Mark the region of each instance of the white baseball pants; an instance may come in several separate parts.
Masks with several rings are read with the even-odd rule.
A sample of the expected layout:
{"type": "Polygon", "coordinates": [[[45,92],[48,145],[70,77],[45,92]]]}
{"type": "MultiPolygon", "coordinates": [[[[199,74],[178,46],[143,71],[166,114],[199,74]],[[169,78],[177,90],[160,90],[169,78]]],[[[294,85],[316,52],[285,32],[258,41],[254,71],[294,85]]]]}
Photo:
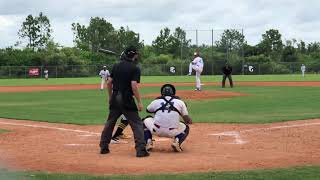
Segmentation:
{"type": "Polygon", "coordinates": [[[151,117],[144,119],[144,123],[147,128],[151,133],[160,137],[174,138],[175,137],[180,134],[184,132],[186,128],[186,126],[185,124],[180,122],[178,126],[178,128],[170,129],[172,128],[164,128],[160,126],[160,128],[154,125],[155,119],[151,117]]]}
{"type": "Polygon", "coordinates": [[[196,73],[196,88],[201,89],[201,82],[200,77],[203,70],[202,68],[196,65],[193,65],[191,62],[189,65],[189,71],[190,75],[193,69],[196,73]]]}
{"type": "Polygon", "coordinates": [[[105,79],[103,78],[101,78],[101,85],[100,89],[103,90],[104,89],[105,79]]]}

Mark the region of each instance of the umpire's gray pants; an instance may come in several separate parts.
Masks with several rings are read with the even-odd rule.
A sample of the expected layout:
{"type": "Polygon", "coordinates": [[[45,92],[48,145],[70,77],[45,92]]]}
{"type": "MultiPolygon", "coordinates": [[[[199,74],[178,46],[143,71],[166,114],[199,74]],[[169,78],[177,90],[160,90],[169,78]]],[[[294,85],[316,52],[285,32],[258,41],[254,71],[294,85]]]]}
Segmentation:
{"type": "Polygon", "coordinates": [[[141,151],[145,151],[145,149],[144,132],[143,123],[137,111],[133,111],[125,110],[121,104],[122,104],[121,100],[123,98],[120,98],[120,100],[116,103],[120,104],[117,109],[110,109],[109,115],[101,135],[100,146],[102,148],[108,148],[112,137],[112,133],[117,120],[122,114],[127,118],[133,132],[135,143],[135,148],[137,152],[141,151]]]}

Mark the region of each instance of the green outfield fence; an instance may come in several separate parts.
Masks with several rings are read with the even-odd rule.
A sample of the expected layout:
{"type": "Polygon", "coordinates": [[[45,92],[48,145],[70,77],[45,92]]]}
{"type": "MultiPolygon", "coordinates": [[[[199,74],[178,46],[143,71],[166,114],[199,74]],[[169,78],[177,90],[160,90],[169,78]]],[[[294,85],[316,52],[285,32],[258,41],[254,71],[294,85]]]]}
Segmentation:
{"type": "MultiPolygon", "coordinates": [[[[0,66],[0,78],[4,79],[13,78],[43,78],[44,74],[43,73],[44,69],[48,69],[50,78],[79,77],[91,77],[98,76],[99,71],[102,69],[102,65],[87,65],[83,66],[69,65],[63,66],[0,66]],[[38,76],[33,76],[28,73],[32,69],[38,69],[38,76]]],[[[233,69],[233,74],[255,75],[272,74],[294,74],[301,73],[300,70],[301,63],[291,62],[285,62],[276,63],[272,62],[264,63],[254,63],[239,62],[235,63],[232,63],[233,69]]],[[[140,64],[142,75],[147,76],[183,76],[188,74],[189,63],[177,63],[172,65],[164,64],[140,64]]],[[[221,75],[221,69],[225,63],[225,61],[216,61],[214,62],[206,62],[203,71],[202,75],[221,75]]],[[[315,67],[309,68],[307,65],[307,69],[306,73],[320,73],[320,67],[316,68],[315,67]]],[[[107,67],[110,71],[112,65],[107,65],[107,67]]]]}

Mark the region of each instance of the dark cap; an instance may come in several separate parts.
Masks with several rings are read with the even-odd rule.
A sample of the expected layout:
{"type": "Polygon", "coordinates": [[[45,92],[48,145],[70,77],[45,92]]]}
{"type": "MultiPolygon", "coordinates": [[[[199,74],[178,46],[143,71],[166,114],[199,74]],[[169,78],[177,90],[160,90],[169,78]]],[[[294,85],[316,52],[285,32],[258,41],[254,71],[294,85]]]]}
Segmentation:
{"type": "Polygon", "coordinates": [[[138,50],[133,46],[129,46],[129,48],[128,46],[124,52],[125,54],[128,58],[133,58],[134,56],[134,55],[138,54],[138,50]]]}

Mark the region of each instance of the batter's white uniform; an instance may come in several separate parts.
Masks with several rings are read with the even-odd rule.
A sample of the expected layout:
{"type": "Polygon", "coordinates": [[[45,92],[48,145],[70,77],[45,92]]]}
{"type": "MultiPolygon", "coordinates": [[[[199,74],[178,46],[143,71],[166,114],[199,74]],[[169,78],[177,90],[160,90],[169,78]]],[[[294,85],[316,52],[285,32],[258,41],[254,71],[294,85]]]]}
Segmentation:
{"type": "Polygon", "coordinates": [[[305,72],[306,68],[304,64],[303,63],[301,67],[302,77],[304,77],[305,72]]]}
{"type": "MultiPolygon", "coordinates": [[[[144,123],[147,128],[151,133],[156,135],[160,137],[164,137],[173,138],[178,135],[184,132],[186,128],[185,124],[180,122],[180,116],[178,112],[170,110],[160,110],[155,113],[154,118],[151,117],[144,120],[144,123]]],[[[180,112],[182,116],[188,115],[187,107],[183,101],[178,99],[173,99],[171,102],[174,107],[180,112]]],[[[157,99],[153,101],[152,101],[150,105],[147,107],[148,112],[154,112],[158,109],[164,104],[166,104],[165,100],[161,99],[157,99]]],[[[172,98],[169,96],[164,97],[168,100],[172,98]]]]}
{"type": "Polygon", "coordinates": [[[106,81],[110,75],[109,71],[107,70],[102,69],[99,74],[99,75],[101,78],[101,85],[100,89],[103,90],[104,89],[104,85],[106,81]]]}
{"type": "Polygon", "coordinates": [[[193,69],[196,73],[196,86],[197,90],[201,90],[201,82],[200,77],[203,70],[204,64],[203,60],[202,58],[198,56],[199,57],[194,58],[192,62],[189,65],[189,74],[191,74],[193,69]]]}

